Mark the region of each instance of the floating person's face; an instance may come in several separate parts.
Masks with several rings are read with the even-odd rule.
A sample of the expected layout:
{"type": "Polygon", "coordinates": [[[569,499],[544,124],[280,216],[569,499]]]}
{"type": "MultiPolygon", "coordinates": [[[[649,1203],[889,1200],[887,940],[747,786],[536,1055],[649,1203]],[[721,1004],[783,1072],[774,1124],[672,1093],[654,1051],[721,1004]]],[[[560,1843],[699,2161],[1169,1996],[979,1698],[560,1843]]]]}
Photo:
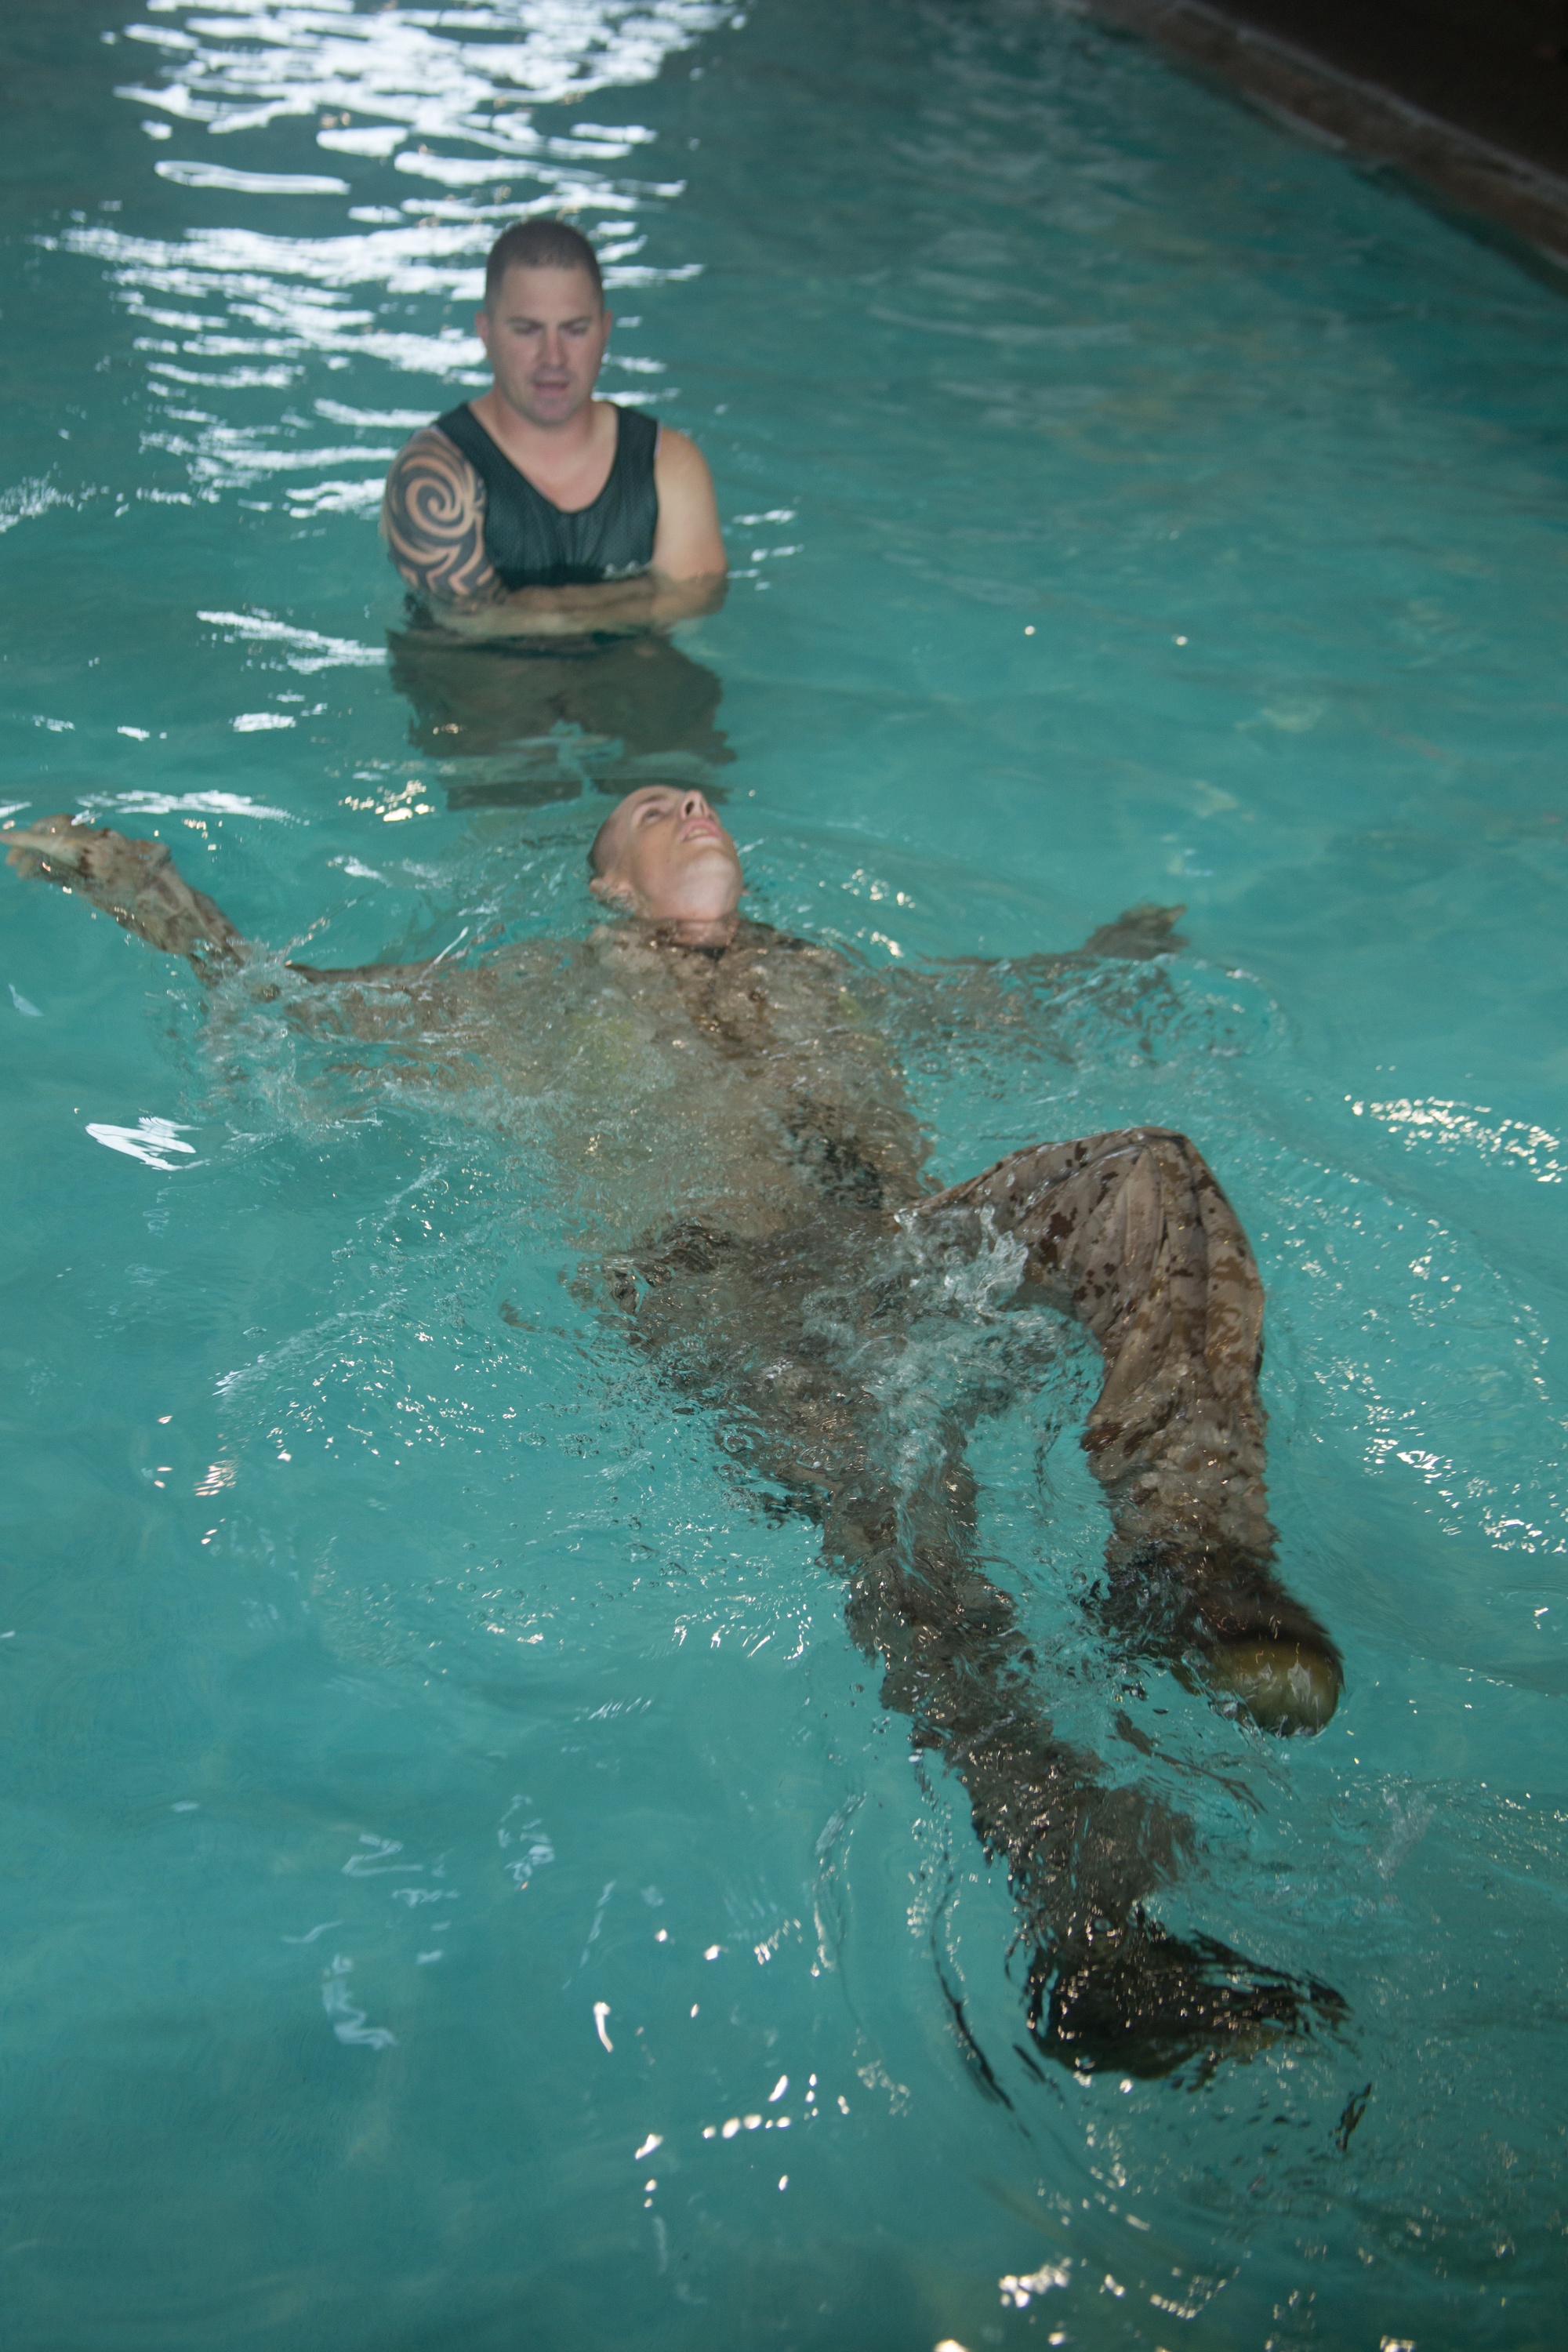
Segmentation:
{"type": "Polygon", "coordinates": [[[595,844],[596,872],[590,887],[597,898],[647,919],[703,926],[725,923],[734,913],[745,884],[734,843],[700,790],[652,785],[633,792],[612,813],[595,844]]]}
{"type": "Polygon", "coordinates": [[[613,320],[584,269],[515,267],[506,272],[494,304],[478,312],[476,326],[493,369],[497,391],[504,402],[528,422],[544,427],[566,423],[591,398],[613,320]]]}

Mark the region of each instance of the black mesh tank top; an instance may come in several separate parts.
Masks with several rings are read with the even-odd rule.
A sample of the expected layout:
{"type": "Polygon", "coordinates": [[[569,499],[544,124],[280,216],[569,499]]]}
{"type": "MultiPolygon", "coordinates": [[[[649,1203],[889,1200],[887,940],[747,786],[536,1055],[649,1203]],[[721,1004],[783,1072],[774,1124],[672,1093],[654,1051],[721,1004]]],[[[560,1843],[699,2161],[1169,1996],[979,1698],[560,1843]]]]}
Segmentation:
{"type": "Polygon", "coordinates": [[[641,412],[618,407],[616,456],[603,491],[587,508],[568,513],[557,508],[513,465],[466,404],[438,417],[437,427],[474,466],[485,489],[484,541],[487,553],[507,589],[589,584],[644,572],[651,562],[658,511],[653,466],[658,430],[658,420],[641,412]]]}

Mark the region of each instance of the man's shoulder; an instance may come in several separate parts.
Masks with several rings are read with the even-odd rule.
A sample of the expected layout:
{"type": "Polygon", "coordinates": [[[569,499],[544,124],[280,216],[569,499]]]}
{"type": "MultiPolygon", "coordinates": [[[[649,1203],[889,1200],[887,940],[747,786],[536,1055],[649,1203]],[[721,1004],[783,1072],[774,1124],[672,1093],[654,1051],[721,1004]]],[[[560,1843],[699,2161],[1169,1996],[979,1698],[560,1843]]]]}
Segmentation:
{"type": "Polygon", "coordinates": [[[449,471],[474,474],[471,462],[443,428],[441,420],[434,419],[414,431],[396,452],[390,471],[395,474],[433,464],[449,471]]]}
{"type": "Polygon", "coordinates": [[[673,426],[660,425],[653,474],[660,514],[654,555],[654,568],[676,582],[723,575],[727,568],[712,478],[704,456],[694,441],[673,426]]]}
{"type": "Polygon", "coordinates": [[[662,485],[679,486],[689,481],[707,480],[710,475],[707,462],[696,442],[679,429],[659,421],[655,459],[656,471],[662,485]]]}
{"type": "Polygon", "coordinates": [[[420,427],[395,455],[387,476],[381,509],[381,532],[403,577],[416,593],[447,604],[491,593],[495,578],[482,541],[486,509],[482,479],[467,458],[435,424],[420,427]]]}

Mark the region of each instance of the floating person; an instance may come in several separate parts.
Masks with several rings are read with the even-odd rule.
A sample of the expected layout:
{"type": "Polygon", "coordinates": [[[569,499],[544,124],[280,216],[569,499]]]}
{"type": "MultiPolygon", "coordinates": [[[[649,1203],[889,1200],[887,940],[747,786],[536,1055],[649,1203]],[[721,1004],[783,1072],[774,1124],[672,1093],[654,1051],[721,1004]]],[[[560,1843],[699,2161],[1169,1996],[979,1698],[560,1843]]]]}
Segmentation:
{"type": "Polygon", "coordinates": [[[499,762],[458,788],[463,803],[561,797],[588,772],[597,780],[654,756],[696,775],[732,756],[716,724],[721,683],[663,634],[674,624],[715,609],[725,593],[726,559],[709,467],[692,440],[645,413],[595,396],[613,321],[593,245],[571,225],[541,217],[512,226],[498,238],[487,260],[485,300],[475,323],[494,373],[490,390],[413,435],[394,461],[384,491],[382,526],[394,562],[414,593],[409,628],[391,635],[393,680],[415,706],[411,739],[422,751],[499,762]]]}
{"type": "MultiPolygon", "coordinates": [[[[510,1095],[552,1132],[552,1195],[586,1265],[580,1280],[610,1322],[679,1393],[710,1408],[721,1442],[768,1507],[807,1515],[846,1584],[850,1633],[885,1665],[883,1696],[963,1783],[982,1845],[1006,1865],[1031,1943],[1029,2021],[1043,2049],[1073,2065],[1153,2074],[1342,2013],[1337,1995],[1160,1927],[1146,1905],[1194,1846],[1193,1825],[1148,1793],[1110,1784],[1092,1756],[1052,1729],[1016,1602],[982,1567],[968,1432],[1049,1366],[1066,1310],[1099,1343],[1104,1377],[1081,1440],[1110,1508],[1106,1577],[1089,1604],[1119,1672],[1161,1662],[1279,1735],[1317,1731],[1334,1712],[1342,1672],[1333,1640],[1275,1575],[1259,1397],[1262,1289],[1245,1233],[1197,1149],[1178,1132],[1143,1128],[1016,1151],[971,1181],[938,1192],[888,1032],[889,992],[933,990],[920,973],[870,974],[837,950],[742,918],[742,873],[734,844],[700,791],[650,785],[622,800],[593,843],[591,890],[617,917],[580,940],[509,947],[466,969],[442,961],[331,971],[270,959],[179,875],[166,848],[58,816],[0,834],[17,872],[63,885],[202,974],[277,1002],[303,1027],[381,1045],[370,1087],[410,1078],[483,1087],[488,1117],[510,1095]]],[[[1137,907],[1068,955],[963,967],[958,996],[983,1036],[1018,1016],[1019,987],[1044,992],[1097,964],[1131,991],[1173,946],[1174,909],[1137,907]]]]}

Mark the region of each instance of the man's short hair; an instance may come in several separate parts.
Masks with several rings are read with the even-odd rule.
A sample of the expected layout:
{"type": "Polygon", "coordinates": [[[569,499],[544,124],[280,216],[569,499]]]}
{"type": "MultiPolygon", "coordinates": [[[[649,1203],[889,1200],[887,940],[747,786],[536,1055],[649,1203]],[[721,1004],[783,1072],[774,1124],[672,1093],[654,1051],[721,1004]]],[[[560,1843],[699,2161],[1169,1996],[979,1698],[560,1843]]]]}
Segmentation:
{"type": "Polygon", "coordinates": [[[596,255],[587,236],[566,222],[542,216],[513,224],[496,239],[486,264],[485,309],[492,310],[500,296],[507,271],[516,267],[584,271],[591,280],[601,310],[604,304],[603,278],[596,255]]]}
{"type": "Polygon", "coordinates": [[[619,812],[617,807],[605,820],[595,834],[587,854],[590,878],[600,878],[606,870],[608,837],[619,812]]]}

